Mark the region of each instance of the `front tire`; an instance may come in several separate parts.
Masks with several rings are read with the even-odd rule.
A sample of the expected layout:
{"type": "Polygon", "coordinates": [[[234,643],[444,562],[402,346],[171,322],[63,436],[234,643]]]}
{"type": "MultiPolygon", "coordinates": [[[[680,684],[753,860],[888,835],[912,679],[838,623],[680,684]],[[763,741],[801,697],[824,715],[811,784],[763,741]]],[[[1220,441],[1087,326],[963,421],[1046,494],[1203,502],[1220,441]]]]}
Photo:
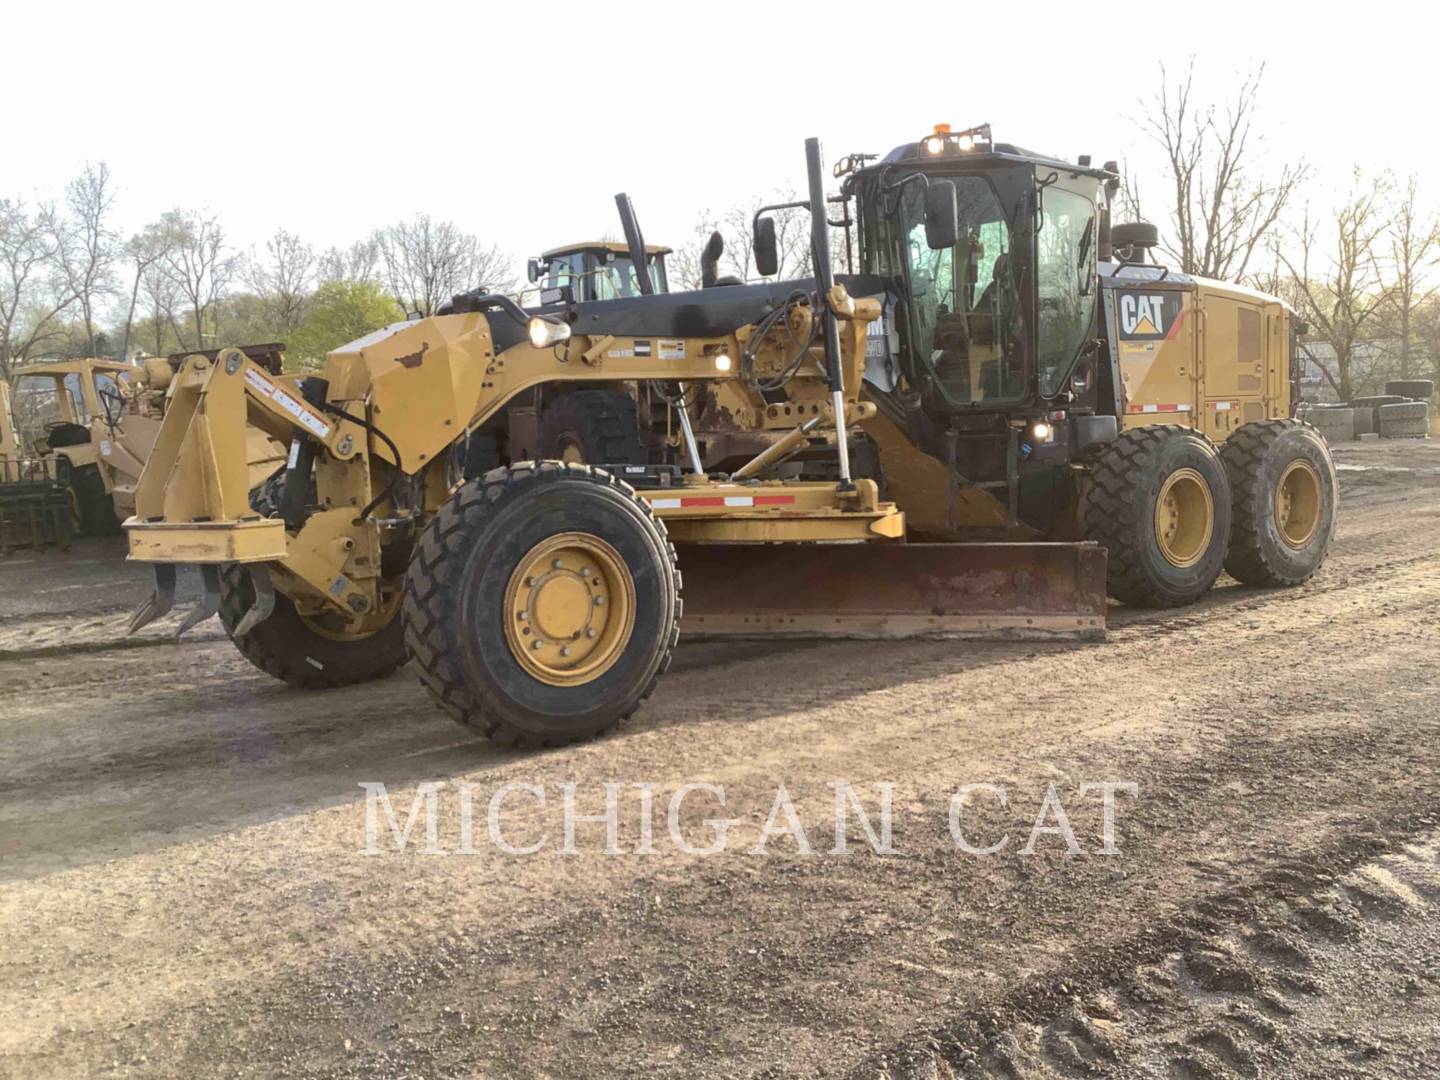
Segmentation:
{"type": "Polygon", "coordinates": [[[291,685],[307,689],[335,688],[386,677],[406,660],[398,600],[390,607],[390,616],[381,629],[365,636],[352,635],[326,624],[323,617],[303,617],[289,598],[277,591],[273,612],[239,637],[234,631],[254,603],[254,588],[244,566],[230,564],[221,568],[219,617],[228,635],[244,657],[263,672],[291,685]]]}
{"type": "Polygon", "coordinates": [[[1132,606],[1159,608],[1191,604],[1210,589],[1220,572],[1226,553],[1231,518],[1231,493],[1225,469],[1214,446],[1202,435],[1179,425],[1148,425],[1123,432],[1094,456],[1082,507],[1082,519],[1087,538],[1108,548],[1107,592],[1114,598],[1132,606]]]}
{"type": "Polygon", "coordinates": [[[1333,460],[1326,442],[1312,426],[1297,420],[1275,419],[1244,424],[1229,437],[1221,451],[1233,494],[1234,515],[1225,570],[1244,584],[1260,586],[1295,586],[1311,578],[1323,562],[1335,528],[1338,486],[1333,460]]]}
{"type": "Polygon", "coordinates": [[[502,744],[528,747],[555,746],[590,738],[619,724],[647,697],[668,665],[678,634],[680,580],[674,551],[661,524],[630,487],[599,468],[550,461],[501,468],[457,488],[428,526],[410,561],[404,606],[405,640],[421,678],[438,703],[454,720],[502,744]]]}

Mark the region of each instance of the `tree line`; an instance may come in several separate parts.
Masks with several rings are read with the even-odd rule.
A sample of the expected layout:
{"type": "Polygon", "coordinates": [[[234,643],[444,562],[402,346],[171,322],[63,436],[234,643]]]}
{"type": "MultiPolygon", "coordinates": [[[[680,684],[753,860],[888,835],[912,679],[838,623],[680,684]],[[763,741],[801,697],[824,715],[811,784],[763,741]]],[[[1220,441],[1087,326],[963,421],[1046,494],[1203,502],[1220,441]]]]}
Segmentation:
{"type": "MultiPolygon", "coordinates": [[[[283,228],[256,249],[236,250],[215,213],[175,208],[129,237],[117,232],[113,178],[104,163],[86,167],[56,202],[36,204],[0,197],[0,377],[16,362],[51,355],[151,355],[280,339],[297,366],[314,366],[330,348],[411,313],[430,314],[449,296],[476,287],[513,293],[518,283],[511,257],[454,224],[422,214],[386,227],[344,248],[317,249],[283,228]]],[[[1263,152],[1262,64],[1241,80],[1223,101],[1200,100],[1193,61],[1177,78],[1162,64],[1155,92],[1135,103],[1136,130],[1161,153],[1162,168],[1141,182],[1126,169],[1116,219],[1153,221],[1162,229],[1161,261],[1187,273],[1246,284],[1286,299],[1308,325],[1301,346],[1339,399],[1377,390],[1388,378],[1440,377],[1440,221],[1423,210],[1418,180],[1355,169],[1350,191],[1337,200],[1317,199],[1314,173],[1305,162],[1268,163],[1263,152]]],[[[781,191],[705,215],[670,257],[671,288],[698,288],[701,250],[712,229],[726,238],[720,273],[744,279],[753,275],[750,221],[759,205],[793,201],[794,192],[781,191]]],[[[776,215],[782,277],[809,273],[808,221],[803,213],[776,215]]]]}
{"type": "Polygon", "coordinates": [[[508,292],[516,285],[509,256],[452,223],[421,214],[380,229],[348,246],[319,250],[283,228],[258,247],[239,251],[231,242],[218,214],[177,207],[127,237],[116,228],[114,180],[107,165],[90,165],[67,185],[61,200],[31,205],[16,198],[0,198],[0,377],[7,377],[12,366],[41,357],[162,355],[238,343],[284,341],[295,366],[315,366],[330,348],[413,313],[428,315],[453,294],[481,285],[508,292]]]}
{"type": "Polygon", "coordinates": [[[1178,80],[1162,64],[1158,91],[1137,103],[1139,128],[1164,155],[1159,197],[1142,199],[1138,184],[1128,175],[1120,199],[1123,215],[1141,221],[1154,205],[1162,232],[1163,261],[1187,273],[1246,284],[1286,300],[1306,325],[1300,348],[1339,400],[1379,391],[1386,380],[1440,376],[1440,296],[1436,274],[1440,258],[1440,220],[1422,210],[1418,179],[1354,167],[1349,189],[1337,199],[1315,199],[1313,170],[1304,162],[1286,162],[1265,171],[1259,130],[1263,64],[1242,79],[1228,99],[1210,104],[1196,100],[1193,60],[1178,80]]]}

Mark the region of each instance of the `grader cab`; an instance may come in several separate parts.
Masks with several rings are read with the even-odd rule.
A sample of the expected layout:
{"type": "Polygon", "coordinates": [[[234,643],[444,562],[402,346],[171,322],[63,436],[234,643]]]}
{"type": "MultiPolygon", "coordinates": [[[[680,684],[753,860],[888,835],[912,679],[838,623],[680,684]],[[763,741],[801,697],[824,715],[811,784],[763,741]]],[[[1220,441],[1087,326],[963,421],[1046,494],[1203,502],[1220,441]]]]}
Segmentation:
{"type": "MultiPolygon", "coordinates": [[[[1255,582],[1303,581],[1320,564],[1333,522],[1333,468],[1310,430],[1278,418],[1229,436],[1255,466],[1233,490],[1227,476],[1251,467],[1187,426],[1124,426],[1133,398],[1098,297],[1138,273],[1113,261],[1106,198],[1112,173],[945,135],[854,171],[838,199],[826,199],[818,141],[806,145],[814,277],[591,302],[567,298],[528,312],[501,295],[459,295],[439,315],[386,328],[332,352],[320,377],[275,378],[234,349],[184,360],[128,526],[132,558],[157,564],[157,593],[135,617],[137,627],[171,607],[177,563],[200,564],[207,595],[181,629],[217,611],[240,650],[266,672],[300,686],[335,686],[388,673],[409,657],[438,704],[460,722],[506,743],[547,746],[592,736],[628,716],[664,673],[679,634],[1094,636],[1104,631],[1107,586],[1118,599],[1161,604],[1191,601],[1212,584],[1228,551],[1255,582]],[[507,442],[507,405],[536,388],[645,395],[661,404],[639,437],[645,461],[523,460],[507,442]],[[246,471],[246,425],[290,445],[283,482],[256,490],[246,471]],[[766,435],[751,459],[721,472],[706,461],[705,440],[726,429],[766,435]],[[835,275],[829,239],[834,205],[858,246],[845,254],[858,272],[835,275]],[[486,469],[465,475],[477,437],[493,456],[486,469]]],[[[773,269],[765,214],[755,236],[759,270],[773,269]]],[[[629,214],[625,233],[636,266],[643,260],[643,241],[629,214]]]]}

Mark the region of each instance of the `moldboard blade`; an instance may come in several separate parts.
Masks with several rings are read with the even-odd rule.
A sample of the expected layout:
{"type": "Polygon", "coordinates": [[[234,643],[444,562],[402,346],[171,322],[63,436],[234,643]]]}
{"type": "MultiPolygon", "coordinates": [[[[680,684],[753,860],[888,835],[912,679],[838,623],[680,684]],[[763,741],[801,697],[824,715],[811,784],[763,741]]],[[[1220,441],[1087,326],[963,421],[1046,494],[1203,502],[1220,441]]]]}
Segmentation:
{"type": "Polygon", "coordinates": [[[862,638],[949,637],[1097,639],[1104,636],[1106,604],[1106,552],[1090,543],[940,543],[932,544],[680,545],[679,562],[684,580],[682,632],[689,636],[772,636],[862,638]]]}

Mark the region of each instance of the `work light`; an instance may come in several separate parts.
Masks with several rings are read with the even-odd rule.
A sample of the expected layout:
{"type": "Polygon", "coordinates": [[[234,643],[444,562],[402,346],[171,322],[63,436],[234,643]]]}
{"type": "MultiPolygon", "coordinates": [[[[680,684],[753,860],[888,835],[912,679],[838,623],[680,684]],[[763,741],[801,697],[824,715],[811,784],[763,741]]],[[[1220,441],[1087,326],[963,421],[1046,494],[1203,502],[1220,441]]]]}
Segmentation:
{"type": "Polygon", "coordinates": [[[571,333],[570,325],[538,315],[529,320],[529,336],[532,346],[538,349],[553,346],[569,340],[571,333]]]}

